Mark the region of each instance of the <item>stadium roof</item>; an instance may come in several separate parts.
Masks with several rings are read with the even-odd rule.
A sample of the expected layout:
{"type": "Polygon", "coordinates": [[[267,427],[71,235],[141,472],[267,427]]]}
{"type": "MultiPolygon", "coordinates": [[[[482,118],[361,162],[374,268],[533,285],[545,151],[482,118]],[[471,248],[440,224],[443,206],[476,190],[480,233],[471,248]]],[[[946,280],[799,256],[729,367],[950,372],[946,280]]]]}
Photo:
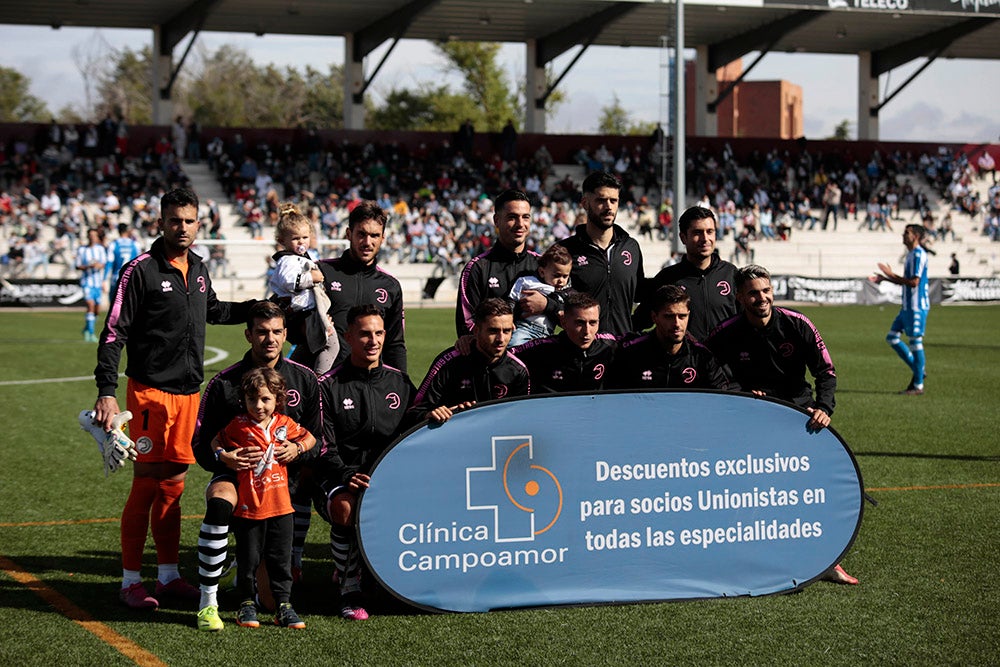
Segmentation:
{"type": "MultiPolygon", "coordinates": [[[[0,22],[11,24],[161,29],[164,45],[171,49],[192,30],[278,34],[355,36],[355,57],[365,55],[389,38],[525,42],[536,39],[540,65],[577,44],[653,47],[661,45],[661,36],[671,34],[674,4],[644,0],[307,0],[37,0],[0,0],[0,22]]],[[[935,55],[952,58],[993,59],[1000,57],[1000,5],[994,0],[730,0],[718,3],[701,0],[686,0],[685,5],[685,40],[686,46],[713,45],[713,65],[755,50],[842,54],[870,51],[886,65],[900,64],[915,57],[935,55]]]]}

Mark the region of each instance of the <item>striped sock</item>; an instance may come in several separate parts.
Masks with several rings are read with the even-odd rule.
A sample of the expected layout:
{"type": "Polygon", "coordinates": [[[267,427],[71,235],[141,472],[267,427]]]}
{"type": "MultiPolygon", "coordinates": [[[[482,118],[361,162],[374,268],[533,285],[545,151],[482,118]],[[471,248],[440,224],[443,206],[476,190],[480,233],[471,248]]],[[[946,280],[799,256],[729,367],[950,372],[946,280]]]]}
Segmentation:
{"type": "Polygon", "coordinates": [[[227,558],[229,523],[233,510],[233,505],[222,498],[212,498],[207,502],[206,515],[200,529],[198,542],[199,582],[202,594],[200,608],[211,605],[217,605],[216,597],[219,579],[224,569],[227,558]]]}

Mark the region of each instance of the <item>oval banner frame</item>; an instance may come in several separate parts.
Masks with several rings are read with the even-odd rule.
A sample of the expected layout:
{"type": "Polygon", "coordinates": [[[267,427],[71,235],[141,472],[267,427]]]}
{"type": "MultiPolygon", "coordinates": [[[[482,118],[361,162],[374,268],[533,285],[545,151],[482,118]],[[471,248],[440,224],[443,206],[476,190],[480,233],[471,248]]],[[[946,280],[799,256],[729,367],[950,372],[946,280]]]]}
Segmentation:
{"type": "Polygon", "coordinates": [[[807,413],[785,402],[723,391],[662,391],[533,396],[481,404],[441,425],[419,425],[400,438],[378,460],[358,510],[360,549],[371,571],[386,589],[406,602],[427,610],[468,612],[517,607],[638,602],[774,594],[803,588],[840,561],[857,536],[863,513],[863,485],[857,461],[839,434],[830,428],[817,432],[806,431],[807,413]]]}

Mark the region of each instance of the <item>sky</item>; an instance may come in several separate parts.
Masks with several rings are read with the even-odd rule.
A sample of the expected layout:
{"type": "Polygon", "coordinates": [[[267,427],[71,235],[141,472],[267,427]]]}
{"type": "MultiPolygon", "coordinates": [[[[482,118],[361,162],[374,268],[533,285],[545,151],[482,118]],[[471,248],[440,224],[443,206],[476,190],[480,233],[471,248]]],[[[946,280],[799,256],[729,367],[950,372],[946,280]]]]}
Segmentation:
{"type": "MultiPolygon", "coordinates": [[[[1000,61],[938,59],[881,110],[880,139],[905,141],[1000,142],[1000,61]]],[[[662,51],[653,48],[590,47],[559,85],[567,98],[547,124],[548,133],[595,133],[601,108],[612,103],[615,95],[634,120],[661,121],[661,92],[667,88],[662,51]]],[[[102,39],[115,48],[139,49],[152,43],[152,31],[142,30],[37,27],[0,25],[0,66],[15,68],[31,80],[31,93],[45,101],[52,112],[84,100],[83,81],[74,60],[74,50],[89,49],[102,39]]],[[[798,54],[767,54],[747,80],[787,80],[803,87],[804,131],[809,139],[827,138],[842,120],[850,121],[853,135],[857,114],[856,90],[858,78],[856,56],[798,54]]],[[[303,69],[306,63],[324,71],[330,63],[343,64],[343,38],[266,35],[262,37],[232,33],[202,33],[197,44],[211,52],[226,43],[246,50],[257,65],[269,63],[303,69]]],[[[403,39],[391,55],[368,91],[373,94],[442,79],[443,61],[429,42],[403,39]]],[[[525,46],[507,43],[499,56],[513,83],[524,79],[525,46]]],[[[883,99],[924,62],[922,58],[893,71],[879,79],[883,99]]],[[[575,47],[554,62],[555,72],[561,72],[576,53],[575,47]]],[[[372,71],[388,44],[370,55],[365,70],[372,71]]],[[[174,51],[177,60],[187,43],[187,38],[174,51]]],[[[744,56],[744,66],[750,63],[756,54],[744,56]]]]}

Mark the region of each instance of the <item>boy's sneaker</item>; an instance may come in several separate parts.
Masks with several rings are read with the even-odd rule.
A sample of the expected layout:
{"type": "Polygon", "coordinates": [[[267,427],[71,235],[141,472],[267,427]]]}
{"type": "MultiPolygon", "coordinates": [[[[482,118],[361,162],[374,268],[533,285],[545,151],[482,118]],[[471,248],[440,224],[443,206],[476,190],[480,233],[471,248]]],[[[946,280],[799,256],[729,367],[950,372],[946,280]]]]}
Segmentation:
{"type": "Polygon", "coordinates": [[[223,630],[224,624],[218,613],[218,607],[214,605],[209,605],[200,610],[197,615],[197,624],[198,630],[213,632],[223,630]]]}
{"type": "Polygon", "coordinates": [[[248,600],[241,603],[237,616],[237,624],[242,627],[256,628],[260,626],[258,618],[256,606],[253,601],[248,600]]]}
{"type": "Polygon", "coordinates": [[[290,603],[287,602],[279,604],[274,621],[276,625],[283,627],[295,629],[303,629],[307,626],[297,615],[290,603]]]}
{"type": "Polygon", "coordinates": [[[170,597],[176,600],[191,600],[200,599],[200,590],[186,581],[182,578],[177,578],[164,585],[158,581],[156,585],[156,593],[157,597],[170,597]]]}
{"type": "Polygon", "coordinates": [[[370,617],[367,612],[361,604],[360,596],[356,594],[348,594],[342,597],[342,607],[340,613],[341,617],[346,620],[366,620],[370,617]]]}
{"type": "Polygon", "coordinates": [[[127,587],[120,589],[119,596],[120,601],[128,607],[132,609],[144,610],[149,609],[156,609],[159,605],[158,601],[149,594],[140,581],[127,587]]]}
{"type": "Polygon", "coordinates": [[[924,395],[924,390],[923,385],[917,386],[911,379],[911,381],[905,390],[901,391],[900,394],[905,395],[924,395]]]}

